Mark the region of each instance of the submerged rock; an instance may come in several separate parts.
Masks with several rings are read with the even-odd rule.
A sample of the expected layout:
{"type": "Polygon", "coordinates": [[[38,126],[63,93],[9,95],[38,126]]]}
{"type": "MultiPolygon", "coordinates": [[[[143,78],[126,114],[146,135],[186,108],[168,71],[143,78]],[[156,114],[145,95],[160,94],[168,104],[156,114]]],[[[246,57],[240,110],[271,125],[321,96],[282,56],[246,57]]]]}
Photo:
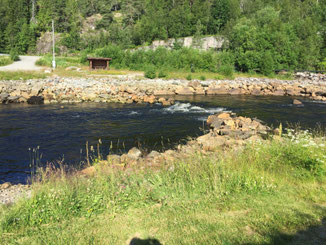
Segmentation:
{"type": "Polygon", "coordinates": [[[300,100],[294,99],[293,102],[294,105],[303,105],[303,104],[300,100]]]}
{"type": "Polygon", "coordinates": [[[44,98],[41,96],[33,96],[31,97],[27,100],[28,105],[29,104],[36,104],[34,105],[44,104],[44,98]]]}

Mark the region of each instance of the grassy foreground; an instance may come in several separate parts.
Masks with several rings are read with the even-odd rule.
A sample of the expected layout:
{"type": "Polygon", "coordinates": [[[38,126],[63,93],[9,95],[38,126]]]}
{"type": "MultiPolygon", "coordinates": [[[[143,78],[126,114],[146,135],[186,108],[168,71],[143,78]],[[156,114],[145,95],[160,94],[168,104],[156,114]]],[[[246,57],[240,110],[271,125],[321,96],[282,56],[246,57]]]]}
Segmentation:
{"type": "Polygon", "coordinates": [[[39,79],[43,79],[47,77],[47,75],[43,73],[45,72],[27,71],[0,71],[0,80],[20,80],[39,79]]]}
{"type": "Polygon", "coordinates": [[[283,138],[247,144],[242,148],[222,150],[207,154],[196,152],[168,165],[164,165],[158,170],[142,170],[138,168],[121,171],[105,166],[97,165],[98,173],[95,177],[85,177],[78,175],[68,175],[59,170],[43,172],[44,180],[33,184],[34,194],[30,200],[24,200],[11,207],[0,207],[0,238],[3,244],[128,244],[129,239],[137,236],[143,239],[156,239],[163,244],[301,244],[309,244],[313,239],[310,235],[317,232],[326,216],[326,206],[325,137],[314,138],[306,132],[295,134],[291,132],[283,138]],[[305,231],[309,229],[310,236],[297,236],[299,230],[305,231]]]}
{"type": "Polygon", "coordinates": [[[0,66],[5,66],[9,65],[13,63],[12,59],[8,56],[0,56],[0,66]]]}

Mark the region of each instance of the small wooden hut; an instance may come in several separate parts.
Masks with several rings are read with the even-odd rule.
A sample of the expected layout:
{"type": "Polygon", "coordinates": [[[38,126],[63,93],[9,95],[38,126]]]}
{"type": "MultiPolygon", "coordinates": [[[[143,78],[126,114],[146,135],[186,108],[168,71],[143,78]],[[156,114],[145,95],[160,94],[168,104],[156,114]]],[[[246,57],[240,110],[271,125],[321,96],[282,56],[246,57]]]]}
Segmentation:
{"type": "Polygon", "coordinates": [[[89,59],[88,57],[89,65],[90,70],[98,69],[102,69],[109,70],[109,61],[113,60],[111,59],[113,58],[96,58],[90,57],[89,59]]]}

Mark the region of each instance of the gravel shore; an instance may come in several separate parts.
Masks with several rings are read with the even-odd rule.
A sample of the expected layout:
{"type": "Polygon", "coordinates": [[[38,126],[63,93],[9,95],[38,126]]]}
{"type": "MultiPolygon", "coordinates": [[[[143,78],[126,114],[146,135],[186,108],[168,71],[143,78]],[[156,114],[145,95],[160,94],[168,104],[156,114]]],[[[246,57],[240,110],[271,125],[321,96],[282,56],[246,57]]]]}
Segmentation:
{"type": "Polygon", "coordinates": [[[31,196],[31,190],[30,186],[26,185],[12,185],[9,183],[5,183],[0,185],[0,205],[4,204],[5,205],[13,204],[14,203],[20,199],[23,198],[30,198],[31,196]]]}
{"type": "Polygon", "coordinates": [[[197,80],[189,81],[185,80],[143,79],[137,79],[134,77],[126,76],[99,78],[77,78],[55,77],[45,79],[41,79],[22,81],[0,81],[0,103],[43,103],[47,104],[52,103],[111,102],[126,103],[155,103],[159,102],[163,104],[168,105],[172,103],[164,99],[164,97],[174,95],[218,95],[223,94],[238,95],[247,94],[259,96],[267,95],[278,96],[302,96],[313,100],[326,101],[326,75],[314,74],[316,75],[305,75],[303,74],[294,80],[284,80],[260,78],[237,78],[233,80],[215,80],[201,81],[197,80]]]}

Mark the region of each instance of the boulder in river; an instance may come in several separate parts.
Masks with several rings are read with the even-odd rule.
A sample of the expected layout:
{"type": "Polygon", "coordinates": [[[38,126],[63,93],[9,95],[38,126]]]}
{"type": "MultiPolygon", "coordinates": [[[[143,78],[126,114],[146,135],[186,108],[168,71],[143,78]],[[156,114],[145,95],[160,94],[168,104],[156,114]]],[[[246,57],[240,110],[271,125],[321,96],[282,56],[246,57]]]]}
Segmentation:
{"type": "Polygon", "coordinates": [[[303,104],[300,100],[294,99],[293,102],[294,105],[303,105],[303,104]]]}
{"type": "Polygon", "coordinates": [[[28,105],[29,104],[36,104],[34,105],[44,104],[44,97],[40,96],[33,96],[31,97],[27,100],[28,105]]]}

